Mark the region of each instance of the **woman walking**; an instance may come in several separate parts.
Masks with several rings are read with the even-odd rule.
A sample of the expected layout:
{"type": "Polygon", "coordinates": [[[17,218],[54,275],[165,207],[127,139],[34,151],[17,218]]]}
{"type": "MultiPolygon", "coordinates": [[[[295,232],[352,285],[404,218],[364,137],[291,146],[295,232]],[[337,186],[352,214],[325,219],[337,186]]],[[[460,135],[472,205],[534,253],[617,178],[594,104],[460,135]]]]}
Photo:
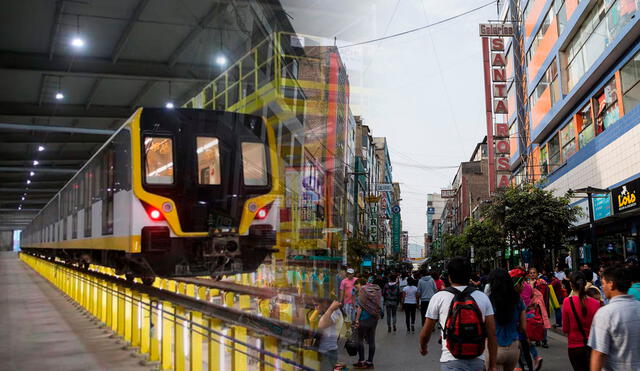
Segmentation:
{"type": "Polygon", "coordinates": [[[567,334],[569,359],[574,370],[588,370],[591,351],[587,344],[592,322],[595,314],[600,307],[600,302],[593,298],[587,296],[586,291],[587,280],[583,272],[578,271],[573,273],[570,280],[572,290],[577,295],[566,298],[562,307],[562,328],[564,333],[567,334]]]}
{"type": "Polygon", "coordinates": [[[398,281],[395,275],[391,274],[389,278],[383,289],[383,296],[387,314],[387,318],[388,332],[396,331],[397,308],[399,303],[401,293],[400,290],[398,281]]]}
{"type": "Polygon", "coordinates": [[[498,346],[496,362],[496,370],[501,371],[512,371],[516,366],[520,355],[519,338],[521,333],[526,334],[526,315],[524,303],[520,297],[520,293],[514,288],[514,281],[508,272],[503,269],[496,269],[489,274],[488,280],[490,288],[490,292],[489,296],[495,313],[496,331],[498,346]]]}
{"type": "Polygon", "coordinates": [[[405,312],[405,318],[407,330],[407,334],[412,331],[415,332],[414,323],[415,325],[415,316],[417,304],[417,293],[416,280],[409,277],[407,286],[403,289],[402,296],[402,302],[403,308],[405,312]]]}
{"type": "Polygon", "coordinates": [[[379,286],[371,282],[365,283],[362,278],[359,282],[359,287],[357,297],[357,305],[355,326],[357,327],[358,353],[359,358],[358,362],[354,364],[354,368],[359,369],[369,369],[374,368],[373,361],[376,347],[375,336],[378,321],[382,316],[382,294],[379,286]],[[368,343],[369,348],[367,362],[364,361],[364,340],[368,343]]]}

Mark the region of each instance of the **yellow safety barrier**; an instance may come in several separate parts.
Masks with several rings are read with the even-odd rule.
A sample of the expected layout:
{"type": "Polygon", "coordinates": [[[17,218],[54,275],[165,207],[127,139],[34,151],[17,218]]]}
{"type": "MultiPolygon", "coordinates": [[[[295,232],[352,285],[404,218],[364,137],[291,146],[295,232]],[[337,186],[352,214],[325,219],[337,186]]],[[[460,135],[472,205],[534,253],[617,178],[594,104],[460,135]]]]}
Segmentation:
{"type": "MultiPolygon", "coordinates": [[[[232,325],[199,311],[184,307],[166,299],[139,292],[129,284],[120,284],[114,280],[25,254],[20,254],[20,259],[49,281],[113,332],[132,348],[144,356],[149,364],[155,364],[163,370],[189,371],[212,370],[243,371],[248,369],[269,370],[301,370],[310,371],[319,369],[319,354],[307,347],[301,348],[283,343],[280,338],[255,332],[248,328],[236,324],[232,325]]],[[[221,301],[217,304],[258,313],[269,318],[270,306],[269,300],[261,300],[253,307],[249,295],[241,295],[174,281],[157,279],[151,290],[159,289],[186,295],[194,299],[210,302],[221,301]]],[[[293,304],[280,304],[279,309],[281,321],[291,323],[293,316],[293,304]]],[[[113,270],[95,267],[95,271],[114,275],[113,270]]]]}

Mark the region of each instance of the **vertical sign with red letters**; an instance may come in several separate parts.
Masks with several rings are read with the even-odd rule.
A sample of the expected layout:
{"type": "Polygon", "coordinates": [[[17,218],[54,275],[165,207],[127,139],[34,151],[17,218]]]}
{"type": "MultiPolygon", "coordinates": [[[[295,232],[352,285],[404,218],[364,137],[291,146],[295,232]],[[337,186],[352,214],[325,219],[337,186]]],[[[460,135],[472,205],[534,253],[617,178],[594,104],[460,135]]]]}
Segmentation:
{"type": "Polygon", "coordinates": [[[507,92],[507,86],[505,46],[505,37],[513,37],[513,26],[509,24],[480,24],[480,34],[482,38],[484,71],[486,110],[489,168],[489,190],[492,194],[496,189],[508,186],[510,174],[510,159],[507,92]]]}

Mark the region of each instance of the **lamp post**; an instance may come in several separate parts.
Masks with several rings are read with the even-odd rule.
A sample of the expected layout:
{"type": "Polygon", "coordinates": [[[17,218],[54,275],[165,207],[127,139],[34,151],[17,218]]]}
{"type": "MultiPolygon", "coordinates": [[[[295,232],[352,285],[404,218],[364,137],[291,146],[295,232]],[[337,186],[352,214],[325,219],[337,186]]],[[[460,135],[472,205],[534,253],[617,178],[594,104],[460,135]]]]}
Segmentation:
{"type": "Polygon", "coordinates": [[[589,186],[589,187],[573,190],[569,189],[569,191],[575,193],[586,194],[588,201],[589,217],[590,241],[592,252],[592,264],[594,268],[598,265],[599,261],[598,251],[596,243],[597,238],[596,233],[594,226],[594,219],[593,204],[592,202],[593,198],[593,194],[608,194],[611,192],[606,189],[601,189],[589,186]]]}

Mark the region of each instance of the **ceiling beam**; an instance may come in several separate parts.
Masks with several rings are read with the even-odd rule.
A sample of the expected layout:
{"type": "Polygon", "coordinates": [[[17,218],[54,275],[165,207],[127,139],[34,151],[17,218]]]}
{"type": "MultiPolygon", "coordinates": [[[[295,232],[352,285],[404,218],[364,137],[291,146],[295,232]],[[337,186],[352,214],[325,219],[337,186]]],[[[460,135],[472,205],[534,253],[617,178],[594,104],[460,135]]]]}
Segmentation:
{"type": "MultiPolygon", "coordinates": [[[[34,189],[30,188],[27,193],[56,193],[60,190],[57,188],[39,188],[41,189],[36,188],[34,189]]],[[[23,193],[25,192],[25,188],[0,188],[0,193],[23,193]]]]}
{"type": "Polygon", "coordinates": [[[65,2],[64,0],[56,0],[56,6],[53,20],[52,25],[50,29],[49,48],[48,58],[50,61],[53,57],[57,41],[58,34],[59,32],[64,10],[65,2]]]}
{"type": "Polygon", "coordinates": [[[39,173],[48,173],[69,174],[73,174],[77,173],[78,169],[63,168],[57,167],[12,167],[4,166],[0,168],[0,172],[29,172],[31,171],[39,173]]]}
{"type": "MultiPolygon", "coordinates": [[[[18,212],[23,213],[28,213],[33,212],[37,212],[41,209],[24,209],[24,208],[18,212]]],[[[0,208],[0,211],[17,211],[16,209],[0,208]]]]}
{"type": "Polygon", "coordinates": [[[137,5],[135,9],[131,15],[125,28],[114,48],[112,52],[112,63],[116,63],[124,49],[129,38],[140,16],[148,4],[150,0],[140,0],[137,5]]]}
{"type": "Polygon", "coordinates": [[[87,96],[85,103],[85,109],[89,109],[91,105],[92,104],[96,94],[103,79],[102,77],[97,77],[99,78],[96,78],[87,96]]]}
{"type": "Polygon", "coordinates": [[[116,130],[111,130],[87,128],[82,128],[66,126],[61,126],[39,125],[19,123],[10,123],[0,122],[0,129],[5,129],[13,131],[28,131],[51,132],[56,132],[78,134],[107,135],[112,135],[116,130]]]}
{"type": "Polygon", "coordinates": [[[54,116],[57,118],[102,118],[125,119],[129,118],[134,111],[129,107],[119,106],[101,106],[93,105],[89,109],[85,109],[85,105],[81,104],[43,104],[41,107],[36,104],[27,103],[9,102],[0,102],[0,115],[11,116],[41,117],[48,118],[54,116]]]}
{"type": "Polygon", "coordinates": [[[157,82],[158,81],[147,81],[145,84],[131,101],[129,105],[130,109],[134,109],[138,107],[139,106],[141,101],[148,92],[154,87],[157,82]]]}
{"type": "MultiPolygon", "coordinates": [[[[38,154],[41,164],[58,161],[86,161],[91,156],[94,151],[75,151],[71,152],[67,151],[59,155],[56,155],[50,151],[45,151],[38,154]]],[[[15,151],[8,152],[3,152],[1,147],[0,149],[0,163],[6,164],[10,161],[21,161],[19,165],[23,165],[22,161],[28,165],[33,162],[33,155],[30,153],[15,153],[15,151]]]]}
{"type": "Polygon", "coordinates": [[[0,200],[0,205],[5,207],[13,205],[43,205],[49,202],[51,200],[49,199],[37,199],[29,200],[31,199],[28,199],[24,200],[0,200]]]}
{"type": "Polygon", "coordinates": [[[205,30],[205,28],[214,18],[218,14],[222,7],[222,2],[216,1],[209,11],[198,23],[183,40],[173,52],[166,63],[170,66],[174,66],[177,62],[180,57],[191,45],[205,30]]]}
{"type": "Polygon", "coordinates": [[[2,51],[0,55],[0,69],[38,72],[60,76],[69,76],[93,78],[121,79],[130,80],[161,80],[177,82],[210,81],[209,77],[214,66],[185,64],[175,64],[170,66],[164,63],[150,61],[132,60],[120,60],[114,64],[110,58],[82,57],[77,55],[69,56],[58,56],[50,60],[45,54],[2,51]]]}

